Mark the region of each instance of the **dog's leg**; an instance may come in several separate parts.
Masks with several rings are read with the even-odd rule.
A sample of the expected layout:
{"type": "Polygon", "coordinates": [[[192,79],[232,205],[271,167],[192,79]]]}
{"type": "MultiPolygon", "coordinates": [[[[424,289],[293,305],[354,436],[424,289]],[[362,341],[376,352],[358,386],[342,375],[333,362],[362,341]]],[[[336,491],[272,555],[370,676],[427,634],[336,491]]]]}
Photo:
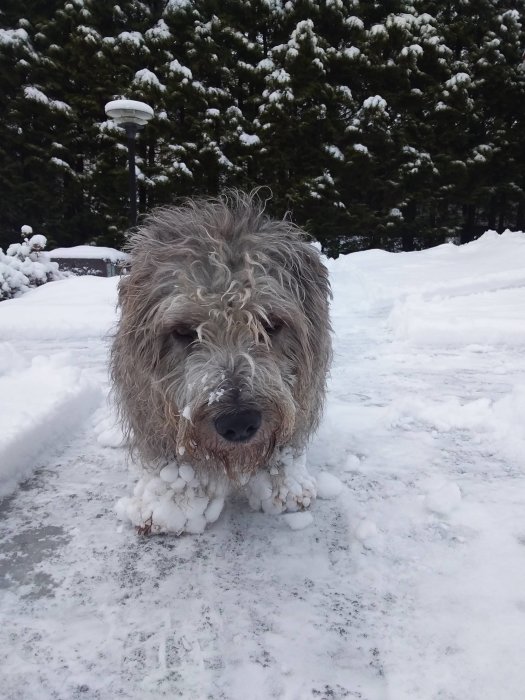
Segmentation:
{"type": "Polygon", "coordinates": [[[122,519],[129,519],[141,534],[151,534],[170,533],[178,535],[185,533],[202,533],[208,524],[216,521],[222,511],[227,490],[227,483],[223,480],[212,479],[209,475],[197,475],[190,465],[170,463],[152,472],[145,472],[135,487],[133,497],[123,498],[117,503],[117,511],[122,519]]]}
{"type": "Polygon", "coordinates": [[[261,510],[266,513],[278,514],[286,511],[291,512],[307,509],[315,500],[317,493],[315,478],[310,475],[306,467],[306,457],[304,453],[294,457],[291,450],[287,449],[282,451],[276,462],[269,469],[258,472],[251,478],[246,487],[250,505],[255,510],[261,510]]]}

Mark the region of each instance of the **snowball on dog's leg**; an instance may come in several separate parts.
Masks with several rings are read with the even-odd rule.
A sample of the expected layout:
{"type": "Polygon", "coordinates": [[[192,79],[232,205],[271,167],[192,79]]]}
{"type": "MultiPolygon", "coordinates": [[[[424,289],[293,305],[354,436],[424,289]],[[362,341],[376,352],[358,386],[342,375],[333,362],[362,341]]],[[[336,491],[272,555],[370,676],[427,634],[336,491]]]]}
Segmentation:
{"type": "Polygon", "coordinates": [[[306,458],[305,454],[294,457],[291,450],[283,450],[277,462],[267,471],[260,471],[252,477],[246,487],[248,497],[250,505],[254,510],[261,510],[266,513],[275,514],[286,512],[294,512],[309,508],[316,498],[316,482],[306,469],[306,458]]]}
{"type": "Polygon", "coordinates": [[[117,512],[122,519],[130,520],[140,534],[153,534],[170,533],[178,535],[185,533],[198,534],[203,532],[207,524],[214,522],[218,519],[222,510],[227,489],[223,482],[206,480],[205,486],[201,483],[190,465],[170,463],[161,468],[158,474],[145,473],[137,483],[132,497],[120,499],[116,506],[117,512]]]}

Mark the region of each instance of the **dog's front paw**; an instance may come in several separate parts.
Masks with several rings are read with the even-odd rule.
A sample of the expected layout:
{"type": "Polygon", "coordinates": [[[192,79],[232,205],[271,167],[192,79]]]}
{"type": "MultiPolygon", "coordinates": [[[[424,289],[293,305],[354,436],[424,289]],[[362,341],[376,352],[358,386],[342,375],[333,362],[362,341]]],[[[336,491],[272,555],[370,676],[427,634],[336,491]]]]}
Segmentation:
{"type": "Polygon", "coordinates": [[[317,494],[317,487],[315,478],[305,472],[299,479],[292,476],[285,477],[283,485],[280,488],[279,497],[286,505],[285,511],[289,512],[294,512],[308,509],[312,505],[316,498],[317,494]]]}
{"type": "Polygon", "coordinates": [[[133,497],[123,498],[116,504],[117,512],[122,519],[130,520],[140,534],[153,534],[170,533],[178,535],[185,533],[197,534],[203,532],[207,524],[215,522],[221,513],[224,503],[224,494],[209,495],[197,479],[190,465],[180,465],[170,464],[162,469],[159,475],[144,474],[135,487],[133,497]]]}
{"type": "Polygon", "coordinates": [[[300,469],[284,469],[281,474],[276,468],[270,472],[259,472],[252,477],[247,487],[249,502],[253,510],[261,510],[266,513],[275,514],[305,510],[314,502],[317,494],[316,481],[306,470],[304,466],[300,469]]]}

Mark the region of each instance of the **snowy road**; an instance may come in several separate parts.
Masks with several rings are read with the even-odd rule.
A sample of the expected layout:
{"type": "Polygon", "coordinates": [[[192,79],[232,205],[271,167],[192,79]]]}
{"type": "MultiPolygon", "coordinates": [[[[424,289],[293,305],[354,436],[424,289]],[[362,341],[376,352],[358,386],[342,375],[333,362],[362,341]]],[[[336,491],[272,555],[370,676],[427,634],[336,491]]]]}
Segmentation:
{"type": "MultiPolygon", "coordinates": [[[[252,512],[241,497],[230,501],[218,522],[200,536],[142,538],[115,517],[114,502],[130,490],[134,475],[126,468],[124,451],[96,441],[107,411],[104,405],[37,458],[35,475],[0,503],[0,697],[7,700],[188,698],[218,700],[289,700],[355,698],[366,700],[521,700],[525,683],[525,428],[525,235],[504,239],[487,238],[460,250],[448,245],[418,254],[394,256],[372,251],[331,262],[336,353],[326,417],[308,455],[312,473],[329,470],[346,485],[338,499],[315,503],[313,525],[293,532],[282,518],[252,512]]],[[[33,356],[68,351],[67,364],[81,368],[92,384],[105,391],[107,342],[94,336],[88,313],[86,338],[64,331],[58,341],[35,336],[27,319],[39,291],[17,306],[0,305],[0,329],[26,363],[33,356]]]]}

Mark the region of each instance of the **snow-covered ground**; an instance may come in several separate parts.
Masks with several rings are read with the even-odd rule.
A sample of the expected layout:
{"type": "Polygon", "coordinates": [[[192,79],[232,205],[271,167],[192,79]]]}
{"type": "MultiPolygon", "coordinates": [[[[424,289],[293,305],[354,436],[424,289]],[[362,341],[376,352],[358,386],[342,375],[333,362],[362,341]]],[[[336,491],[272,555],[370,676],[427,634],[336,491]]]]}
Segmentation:
{"type": "Polygon", "coordinates": [[[522,700],[525,683],[525,234],[489,234],[464,247],[446,245],[419,253],[402,254],[368,251],[328,261],[334,290],[335,358],[325,419],[308,452],[311,472],[321,474],[319,489],[334,499],[318,501],[303,522],[251,512],[248,503],[235,496],[216,523],[200,536],[142,538],[115,517],[115,501],[131,490],[133,479],[105,400],[108,334],[114,321],[115,279],[75,278],[51,283],[0,306],[0,494],[13,493],[0,502],[0,697],[7,700],[183,698],[237,700],[358,698],[365,700],[522,700]]]}

